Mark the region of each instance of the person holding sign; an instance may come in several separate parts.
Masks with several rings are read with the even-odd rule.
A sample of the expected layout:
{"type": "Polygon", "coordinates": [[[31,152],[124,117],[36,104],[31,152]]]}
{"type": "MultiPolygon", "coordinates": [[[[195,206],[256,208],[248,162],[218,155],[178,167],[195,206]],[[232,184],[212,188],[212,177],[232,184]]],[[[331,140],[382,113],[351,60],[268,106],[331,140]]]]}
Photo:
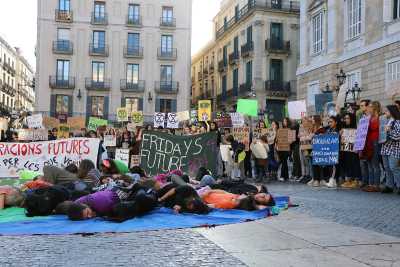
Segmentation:
{"type": "MultiPolygon", "coordinates": [[[[283,139],[279,138],[279,135],[277,138],[277,149],[280,163],[281,167],[281,174],[279,180],[280,181],[285,182],[283,181],[288,181],[289,177],[288,162],[288,160],[290,156],[290,142],[289,138],[286,140],[284,140],[286,144],[282,143],[283,139]],[[287,147],[287,149],[286,149],[282,147],[287,147]]],[[[282,129],[285,129],[290,130],[291,128],[291,123],[289,119],[285,117],[282,123],[282,129]]]]}
{"type": "MultiPolygon", "coordinates": [[[[313,179],[307,183],[307,185],[315,187],[319,187],[321,184],[321,180],[324,173],[324,167],[316,165],[313,164],[312,168],[313,174],[313,179]]],[[[326,133],[326,129],[322,126],[322,122],[319,116],[314,116],[313,119],[314,132],[314,136],[320,135],[326,133]]],[[[322,184],[326,184],[326,182],[322,182],[322,184]]]]}
{"type": "MultiPolygon", "coordinates": [[[[389,119],[389,123],[385,126],[385,130],[387,134],[387,141],[383,144],[381,152],[385,169],[386,174],[386,185],[382,192],[383,193],[392,193],[396,187],[400,190],[400,169],[399,165],[400,155],[400,112],[396,105],[387,106],[387,110],[386,115],[389,119]]],[[[397,192],[400,194],[400,191],[397,192]]]]}
{"type": "Polygon", "coordinates": [[[361,173],[360,166],[360,162],[359,157],[356,151],[354,151],[354,146],[357,128],[356,121],[356,116],[351,113],[347,113],[344,117],[344,124],[342,130],[340,131],[341,137],[341,148],[340,154],[341,164],[343,172],[343,176],[345,177],[345,182],[340,187],[352,189],[359,188],[360,184],[361,173]]]}

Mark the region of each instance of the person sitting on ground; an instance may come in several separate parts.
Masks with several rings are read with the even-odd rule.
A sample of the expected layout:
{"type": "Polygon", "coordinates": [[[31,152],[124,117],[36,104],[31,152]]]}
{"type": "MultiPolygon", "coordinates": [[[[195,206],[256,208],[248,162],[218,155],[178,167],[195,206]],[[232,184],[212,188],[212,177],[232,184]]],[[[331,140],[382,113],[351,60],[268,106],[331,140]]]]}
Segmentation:
{"type": "Polygon", "coordinates": [[[0,210],[10,207],[21,207],[24,201],[24,195],[22,191],[15,187],[6,185],[4,186],[0,186],[0,210]]]}

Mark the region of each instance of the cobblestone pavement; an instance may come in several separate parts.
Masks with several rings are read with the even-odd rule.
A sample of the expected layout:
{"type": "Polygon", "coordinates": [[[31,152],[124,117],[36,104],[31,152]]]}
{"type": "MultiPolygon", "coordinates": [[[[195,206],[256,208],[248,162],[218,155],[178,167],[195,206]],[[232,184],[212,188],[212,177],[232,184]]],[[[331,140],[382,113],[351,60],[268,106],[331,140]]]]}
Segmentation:
{"type": "Polygon", "coordinates": [[[0,237],[0,266],[73,266],[155,266],[245,266],[244,264],[198,233],[190,229],[185,230],[163,231],[146,232],[123,234],[106,234],[83,236],[79,235],[59,236],[4,237],[0,237]]]}
{"type": "Polygon", "coordinates": [[[400,237],[400,195],[395,194],[387,195],[380,193],[368,193],[357,190],[318,188],[314,188],[300,184],[280,183],[276,182],[267,186],[272,193],[290,196],[293,204],[301,205],[291,211],[295,212],[306,213],[312,216],[322,218],[339,223],[352,226],[360,227],[394,236],[400,237]]]}

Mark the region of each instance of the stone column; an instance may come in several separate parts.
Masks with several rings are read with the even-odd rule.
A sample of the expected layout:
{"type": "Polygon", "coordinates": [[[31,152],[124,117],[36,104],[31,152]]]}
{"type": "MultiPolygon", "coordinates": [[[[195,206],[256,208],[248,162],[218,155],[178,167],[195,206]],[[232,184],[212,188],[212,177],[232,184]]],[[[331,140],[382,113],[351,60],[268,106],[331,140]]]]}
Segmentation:
{"type": "Polygon", "coordinates": [[[264,70],[263,65],[265,61],[265,49],[264,45],[265,41],[263,29],[264,23],[262,20],[256,20],[253,25],[254,30],[253,37],[254,46],[253,65],[253,86],[256,92],[259,103],[259,109],[265,109],[265,100],[266,96],[264,87],[263,70],[264,70]]]}

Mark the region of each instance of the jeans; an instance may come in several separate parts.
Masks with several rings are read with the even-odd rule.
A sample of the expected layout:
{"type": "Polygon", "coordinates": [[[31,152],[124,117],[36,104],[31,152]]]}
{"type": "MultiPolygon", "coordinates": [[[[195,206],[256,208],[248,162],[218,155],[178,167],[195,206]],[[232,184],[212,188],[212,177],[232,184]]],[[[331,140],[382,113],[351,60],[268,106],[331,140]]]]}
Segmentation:
{"type": "Polygon", "coordinates": [[[288,162],[289,152],[284,151],[280,151],[278,152],[281,168],[281,178],[285,178],[283,179],[287,180],[289,179],[288,166],[288,162]]]}
{"type": "Polygon", "coordinates": [[[393,173],[390,167],[389,160],[389,156],[385,155],[382,155],[383,163],[385,171],[386,177],[386,186],[393,189],[395,186],[394,182],[394,178],[393,173]]]}
{"type": "Polygon", "coordinates": [[[381,171],[380,166],[380,154],[381,148],[380,150],[381,145],[377,142],[379,141],[375,141],[374,144],[374,150],[373,157],[369,162],[371,166],[371,168],[369,167],[370,174],[369,175],[369,183],[370,185],[379,186],[380,184],[381,171]]]}
{"type": "Polygon", "coordinates": [[[396,158],[392,156],[389,156],[389,166],[393,174],[394,184],[398,188],[400,188],[400,172],[399,161],[400,159],[396,158]]]}

